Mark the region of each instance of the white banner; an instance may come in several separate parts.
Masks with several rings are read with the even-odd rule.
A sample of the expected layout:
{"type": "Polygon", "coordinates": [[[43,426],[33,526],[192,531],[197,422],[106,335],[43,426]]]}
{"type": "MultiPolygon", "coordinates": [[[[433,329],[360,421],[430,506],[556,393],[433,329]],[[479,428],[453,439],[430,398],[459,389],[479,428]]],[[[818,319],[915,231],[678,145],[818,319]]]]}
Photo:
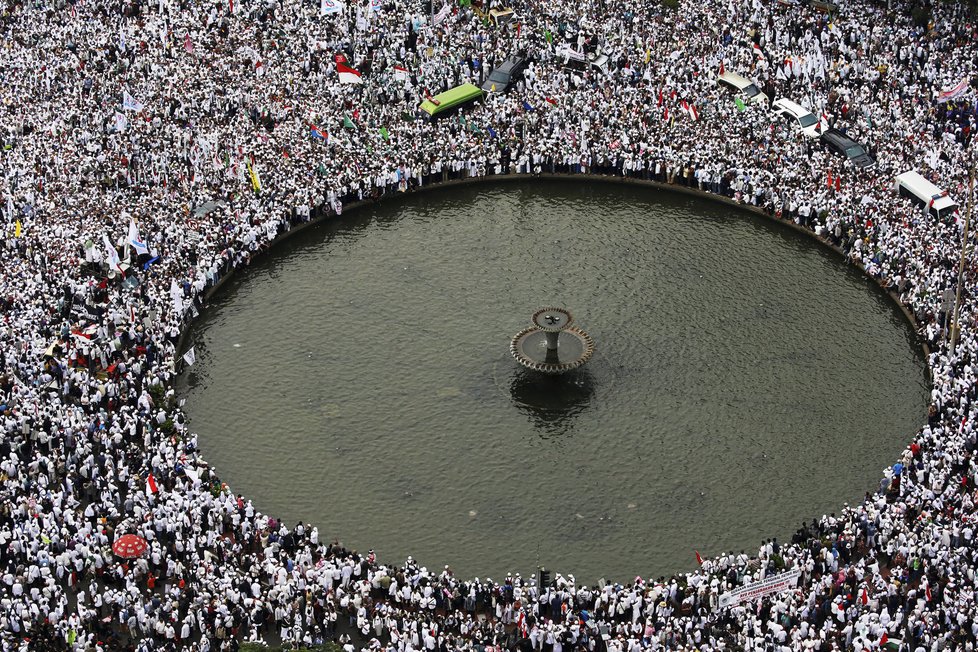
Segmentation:
{"type": "Polygon", "coordinates": [[[719,608],[725,608],[735,606],[743,602],[751,601],[796,587],[800,575],[800,568],[786,572],[743,586],[719,596],[719,608]]]}
{"type": "Polygon", "coordinates": [[[443,21],[450,15],[451,11],[450,5],[446,4],[440,9],[438,13],[434,15],[433,20],[434,25],[438,25],[443,21]]]}

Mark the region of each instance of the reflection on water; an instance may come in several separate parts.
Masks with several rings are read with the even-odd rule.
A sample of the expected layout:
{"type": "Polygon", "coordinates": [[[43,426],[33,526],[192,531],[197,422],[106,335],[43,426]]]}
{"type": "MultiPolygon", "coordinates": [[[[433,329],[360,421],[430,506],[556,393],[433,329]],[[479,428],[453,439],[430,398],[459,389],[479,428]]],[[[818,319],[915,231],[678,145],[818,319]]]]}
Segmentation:
{"type": "Polygon", "coordinates": [[[509,388],[513,402],[528,418],[543,438],[562,435],[573,427],[575,416],[587,409],[595,390],[595,381],[588,367],[582,368],[558,375],[545,374],[518,367],[514,370],[509,388]]]}

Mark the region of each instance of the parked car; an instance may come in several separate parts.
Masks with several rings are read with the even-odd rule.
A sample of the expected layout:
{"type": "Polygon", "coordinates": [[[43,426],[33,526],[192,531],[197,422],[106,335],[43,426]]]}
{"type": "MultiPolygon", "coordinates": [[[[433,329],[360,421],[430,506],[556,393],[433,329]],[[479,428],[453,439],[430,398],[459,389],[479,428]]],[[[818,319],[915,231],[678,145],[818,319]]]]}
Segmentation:
{"type": "Polygon", "coordinates": [[[735,94],[740,95],[749,102],[761,104],[767,104],[769,100],[768,96],[764,93],[750,80],[736,73],[730,72],[724,72],[718,76],[716,81],[720,86],[729,90],[735,94]]]}
{"type": "Polygon", "coordinates": [[[775,101],[772,106],[772,112],[776,115],[781,116],[793,123],[807,136],[811,138],[818,138],[823,127],[818,118],[808,110],[796,103],[787,99],[782,98],[775,101]]]}
{"type": "Polygon", "coordinates": [[[819,139],[822,145],[832,152],[841,156],[844,156],[857,167],[863,168],[870,167],[876,163],[875,159],[868,153],[862,145],[850,138],[840,131],[833,128],[825,130],[820,136],[819,139]]]}
{"type": "Polygon", "coordinates": [[[512,84],[519,80],[529,63],[529,59],[515,56],[512,56],[505,59],[502,64],[492,70],[487,78],[481,86],[482,90],[486,93],[505,93],[512,84]]]}

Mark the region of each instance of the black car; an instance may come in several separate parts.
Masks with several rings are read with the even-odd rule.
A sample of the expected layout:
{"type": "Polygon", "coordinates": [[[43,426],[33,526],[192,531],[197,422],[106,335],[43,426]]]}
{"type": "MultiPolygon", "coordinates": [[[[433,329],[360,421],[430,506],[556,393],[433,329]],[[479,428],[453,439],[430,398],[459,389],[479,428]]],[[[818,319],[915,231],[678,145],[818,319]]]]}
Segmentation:
{"type": "Polygon", "coordinates": [[[837,129],[831,128],[826,130],[820,135],[819,139],[823,146],[832,152],[845,157],[849,159],[856,167],[865,168],[875,165],[876,161],[865,149],[862,145],[853,140],[837,129]]]}
{"type": "Polygon", "coordinates": [[[481,87],[485,93],[504,93],[512,83],[518,80],[523,73],[529,63],[529,59],[512,56],[504,60],[503,63],[491,71],[488,77],[481,87]]]}

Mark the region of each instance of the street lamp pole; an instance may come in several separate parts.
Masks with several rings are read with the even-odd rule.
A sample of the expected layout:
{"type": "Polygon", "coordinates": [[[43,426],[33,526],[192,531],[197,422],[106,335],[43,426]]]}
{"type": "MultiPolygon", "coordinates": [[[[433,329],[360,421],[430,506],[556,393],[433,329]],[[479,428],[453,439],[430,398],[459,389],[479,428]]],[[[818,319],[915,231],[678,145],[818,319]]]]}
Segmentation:
{"type": "Polygon", "coordinates": [[[975,170],[973,162],[969,169],[968,192],[968,200],[962,242],[957,282],[956,295],[951,330],[950,352],[954,354],[960,329],[959,322],[959,316],[964,273],[965,262],[967,255],[970,223],[973,207],[974,182],[975,170]]]}

